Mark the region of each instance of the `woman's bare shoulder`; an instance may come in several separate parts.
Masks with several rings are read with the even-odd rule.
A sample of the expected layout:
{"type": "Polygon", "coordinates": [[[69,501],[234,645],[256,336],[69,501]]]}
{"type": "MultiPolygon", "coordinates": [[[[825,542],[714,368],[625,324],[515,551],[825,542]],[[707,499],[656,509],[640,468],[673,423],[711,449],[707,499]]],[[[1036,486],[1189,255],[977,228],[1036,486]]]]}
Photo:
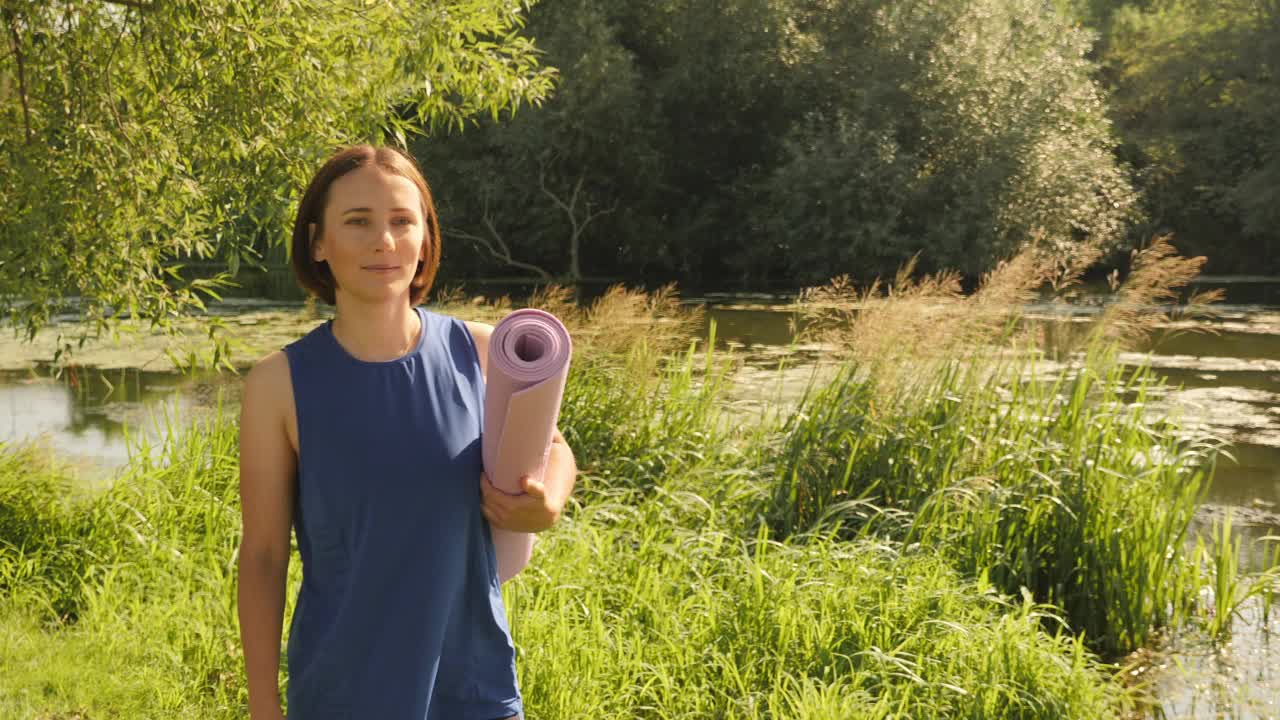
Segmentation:
{"type": "Polygon", "coordinates": [[[486,345],[494,329],[493,325],[484,322],[464,320],[466,326],[478,344],[483,341],[486,345]]]}
{"type": "Polygon", "coordinates": [[[291,389],[291,382],[288,357],[283,350],[277,350],[260,359],[249,371],[244,378],[245,391],[255,391],[259,394],[267,394],[279,389],[282,385],[291,389]]]}
{"type": "Polygon", "coordinates": [[[293,389],[288,357],[284,351],[277,350],[260,359],[248,372],[243,381],[242,412],[256,415],[254,426],[262,427],[283,427],[291,445],[296,448],[296,432],[293,421],[293,389]]]}
{"type": "Polygon", "coordinates": [[[491,324],[475,321],[463,321],[475,343],[483,378],[487,381],[487,369],[489,340],[494,328],[491,324]]]}

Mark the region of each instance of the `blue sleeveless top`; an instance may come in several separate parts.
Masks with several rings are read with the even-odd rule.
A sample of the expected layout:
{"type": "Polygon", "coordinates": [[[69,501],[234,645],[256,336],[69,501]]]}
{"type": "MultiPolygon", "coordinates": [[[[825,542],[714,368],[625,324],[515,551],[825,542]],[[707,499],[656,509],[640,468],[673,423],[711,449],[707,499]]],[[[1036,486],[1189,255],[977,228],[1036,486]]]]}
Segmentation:
{"type": "Polygon", "coordinates": [[[405,356],[385,363],[356,360],[339,345],[328,321],[284,348],[289,361],[297,418],[299,452],[294,520],[303,571],[287,644],[289,719],[488,720],[522,714],[514,652],[497,575],[495,553],[487,521],[479,510],[484,387],[476,346],[463,321],[415,307],[423,327],[417,347],[405,356]]]}

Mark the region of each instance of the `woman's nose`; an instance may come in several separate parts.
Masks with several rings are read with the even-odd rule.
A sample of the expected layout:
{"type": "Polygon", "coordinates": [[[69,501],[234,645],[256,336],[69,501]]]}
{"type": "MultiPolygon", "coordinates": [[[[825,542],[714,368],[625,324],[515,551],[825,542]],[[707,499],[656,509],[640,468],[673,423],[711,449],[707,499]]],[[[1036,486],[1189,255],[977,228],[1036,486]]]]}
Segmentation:
{"type": "Polygon", "coordinates": [[[377,248],[383,248],[394,249],[395,241],[393,228],[389,223],[381,226],[376,234],[375,244],[377,248]]]}

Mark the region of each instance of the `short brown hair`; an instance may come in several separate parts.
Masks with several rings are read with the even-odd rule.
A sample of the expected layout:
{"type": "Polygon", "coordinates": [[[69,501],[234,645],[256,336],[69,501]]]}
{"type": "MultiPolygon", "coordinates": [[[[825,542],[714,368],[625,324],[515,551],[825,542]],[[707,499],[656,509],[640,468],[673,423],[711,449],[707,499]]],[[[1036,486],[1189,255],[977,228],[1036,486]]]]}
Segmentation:
{"type": "Polygon", "coordinates": [[[416,185],[420,193],[425,226],[424,243],[427,247],[426,260],[420,262],[410,289],[410,305],[417,305],[425,299],[433,284],[439,265],[441,253],[441,237],[438,219],[429,187],[413,157],[396,148],[361,144],[341,149],[331,156],[314,175],[301,199],[294,225],[291,247],[291,264],[299,286],[332,306],[335,302],[336,282],[326,262],[312,259],[309,224],[315,223],[317,238],[324,233],[323,213],[327,204],[329,188],[335,180],[363,166],[374,165],[387,172],[407,178],[416,185]]]}

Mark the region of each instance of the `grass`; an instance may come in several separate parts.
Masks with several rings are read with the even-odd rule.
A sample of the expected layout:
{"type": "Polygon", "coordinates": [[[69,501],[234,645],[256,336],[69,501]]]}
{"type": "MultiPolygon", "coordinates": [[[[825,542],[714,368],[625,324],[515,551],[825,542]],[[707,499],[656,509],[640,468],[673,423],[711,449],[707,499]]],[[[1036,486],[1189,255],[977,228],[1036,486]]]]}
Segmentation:
{"type": "Polygon", "coordinates": [[[1239,571],[1239,562],[1244,540],[1232,533],[1232,514],[1229,509],[1223,519],[1214,523],[1210,536],[1211,545],[1204,542],[1204,538],[1197,538],[1195,554],[1204,578],[1204,590],[1210,599],[1201,606],[1201,626],[1211,636],[1219,640],[1229,639],[1234,621],[1242,616],[1246,604],[1260,600],[1262,623],[1268,624],[1276,589],[1280,587],[1280,544],[1276,536],[1265,536],[1258,541],[1272,544],[1269,557],[1265,557],[1266,567],[1261,571],[1244,577],[1239,571]]]}
{"type": "Polygon", "coordinates": [[[1060,606],[1070,626],[1085,633],[1094,649],[1115,656],[1147,643],[1156,628],[1183,620],[1194,600],[1196,561],[1185,545],[1187,529],[1212,473],[1216,444],[1181,442],[1175,425],[1148,421],[1142,410],[1152,379],[1144,370],[1126,374],[1114,364],[1104,375],[1087,366],[1040,382],[1021,381],[1029,361],[1018,359],[1005,368],[953,366],[901,392],[908,395],[878,405],[870,379],[860,379],[855,365],[803,403],[782,437],[775,464],[776,484],[768,515],[772,526],[784,536],[836,524],[845,538],[876,534],[946,550],[965,573],[984,576],[1006,593],[1017,594],[1024,586],[1039,600],[1060,606]]]}
{"type": "Polygon", "coordinates": [[[985,577],[1011,595],[1027,589],[1036,600],[1060,607],[1071,628],[1084,632],[1092,649],[1114,658],[1148,643],[1159,628],[1187,620],[1198,597],[1198,560],[1187,544],[1190,521],[1208,487],[1222,443],[1209,436],[1187,441],[1175,420],[1150,420],[1145,410],[1148,394],[1159,385],[1147,368],[1123,369],[1116,363],[1117,350],[1143,341],[1172,315],[1203,314],[1220,293],[1198,293],[1181,308],[1164,309],[1195,276],[1205,258],[1180,258],[1166,237],[1158,237],[1132,254],[1130,275],[1112,279],[1113,297],[1087,331],[1065,341],[1051,327],[1022,321],[1022,307],[1049,287],[1049,303],[1069,298],[1098,252],[1084,245],[1054,257],[1029,248],[984,275],[974,293],[962,294],[958,275],[947,272],[915,279],[910,263],[883,292],[878,282],[860,292],[843,278],[805,292],[805,336],[829,345],[842,362],[836,380],[806,397],[782,433],[775,457],[776,491],[767,517],[783,535],[838,523],[846,536],[881,534],[945,550],[966,573],[985,577]],[[1062,363],[1043,371],[1049,340],[1062,363]]]}
{"type": "Polygon", "coordinates": [[[1269,535],[1261,538],[1260,542],[1269,543],[1270,552],[1267,558],[1267,567],[1263,574],[1262,585],[1260,592],[1262,607],[1262,621],[1264,625],[1269,624],[1271,609],[1280,589],[1280,536],[1269,535]]]}
{"type": "MultiPolygon", "coordinates": [[[[760,477],[739,464],[748,457],[726,440],[728,431],[709,410],[703,417],[703,443],[663,457],[672,471],[662,483],[636,484],[633,475],[647,471],[621,457],[599,463],[618,483],[588,476],[572,513],[538,545],[534,565],[505,587],[530,717],[903,717],[1099,717],[1127,708],[1125,696],[1077,637],[1042,628],[1053,608],[1002,597],[987,583],[965,578],[941,558],[880,541],[845,542],[833,536],[781,543],[759,522],[749,535],[741,511],[758,502],[758,493],[726,491],[760,477]]],[[[80,594],[67,596],[76,612],[55,619],[13,596],[0,613],[0,657],[5,658],[0,715],[20,717],[243,717],[244,693],[234,615],[234,560],[236,533],[234,426],[220,420],[169,435],[160,453],[142,452],[111,490],[70,510],[92,520],[98,532],[76,548],[103,558],[85,573],[80,594]]],[[[663,409],[674,417],[694,417],[710,384],[689,381],[706,360],[683,354],[664,370],[663,409]]],[[[565,404],[568,418],[602,396],[584,392],[565,404]]],[[[584,369],[579,384],[618,387],[611,377],[584,369]]],[[[650,429],[638,435],[661,445],[666,439],[650,429]]],[[[294,563],[290,598],[298,580],[294,563]]]]}
{"type": "MultiPolygon", "coordinates": [[[[1156,629],[1196,617],[1198,592],[1208,582],[1233,583],[1233,566],[1210,573],[1184,542],[1193,511],[1212,473],[1215,445],[1183,439],[1175,422],[1148,418],[1141,409],[1152,378],[1124,371],[1103,350],[1117,340],[1102,331],[1075,364],[1042,372],[1040,355],[1007,345],[1030,332],[1006,311],[1029,284],[1053,275],[1025,256],[1001,267],[975,296],[958,297],[949,279],[900,280],[893,300],[862,293],[857,310],[841,304],[842,286],[808,300],[841,366],[833,381],[811,387],[801,403],[746,423],[721,413],[735,358],[702,350],[691,334],[699,319],[679,307],[670,288],[651,295],[617,290],[581,309],[554,287],[533,302],[563,316],[575,336],[575,357],[560,423],[583,468],[572,509],[537,545],[532,565],[504,587],[529,718],[1090,718],[1126,716],[1138,700],[1109,658],[1147,642],[1156,629]],[[901,337],[949,324],[955,341],[942,344],[901,337]]],[[[0,450],[0,716],[52,718],[244,717],[246,699],[235,609],[235,572],[239,533],[236,428],[224,412],[170,430],[157,448],[139,440],[130,467],[102,494],[69,498],[70,473],[28,448],[0,450]]],[[[288,614],[300,579],[297,558],[291,565],[288,614]]],[[[1132,329],[1143,321],[1137,310],[1114,315],[1132,329]]],[[[1160,263],[1135,263],[1139,271],[1161,275],[1160,263]]],[[[1056,287],[1070,287],[1071,271],[1051,278],[1056,287]]]]}
{"type": "Polygon", "coordinates": [[[95,551],[97,536],[92,504],[82,497],[68,467],[57,463],[50,453],[34,444],[0,452],[0,539],[4,552],[0,566],[0,596],[37,605],[46,617],[73,622],[82,604],[85,591],[84,580],[95,560],[102,557],[95,551]]]}
{"type": "Polygon", "coordinates": [[[1124,698],[1079,641],[1063,633],[1051,635],[1041,630],[1041,617],[1052,609],[999,598],[990,586],[961,579],[944,561],[922,554],[905,554],[884,543],[815,539],[803,544],[779,542],[763,533],[747,539],[721,529],[714,506],[689,491],[663,492],[639,507],[598,500],[573,517],[573,525],[541,548],[536,573],[518,578],[509,590],[528,704],[541,717],[817,718],[822,717],[1098,717],[1116,713],[1124,698]]]}

